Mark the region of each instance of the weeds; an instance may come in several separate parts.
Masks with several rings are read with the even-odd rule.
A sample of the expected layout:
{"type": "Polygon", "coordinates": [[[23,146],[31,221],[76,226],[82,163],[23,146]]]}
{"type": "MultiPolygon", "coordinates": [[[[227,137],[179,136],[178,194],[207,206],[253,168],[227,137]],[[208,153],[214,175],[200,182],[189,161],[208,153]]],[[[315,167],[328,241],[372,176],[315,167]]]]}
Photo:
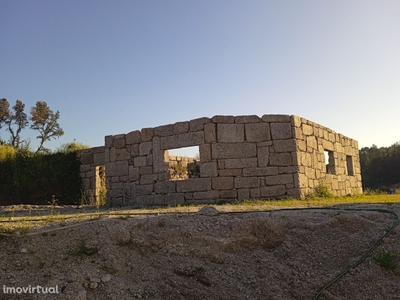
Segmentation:
{"type": "Polygon", "coordinates": [[[307,199],[312,198],[334,198],[335,196],[330,192],[330,188],[327,186],[323,184],[319,184],[314,190],[315,191],[311,193],[306,196],[307,199]]]}
{"type": "Polygon", "coordinates": [[[16,228],[9,224],[2,224],[2,226],[0,226],[0,233],[1,235],[5,235],[14,234],[12,233],[16,232],[16,228]]]}
{"type": "Polygon", "coordinates": [[[21,235],[25,235],[29,233],[29,232],[32,227],[32,225],[30,224],[25,224],[19,228],[19,231],[21,235]]]}
{"type": "Polygon", "coordinates": [[[54,210],[55,208],[58,204],[58,199],[55,198],[55,195],[52,195],[52,200],[49,202],[48,203],[50,206],[50,214],[52,215],[54,214],[54,210]]]}
{"type": "Polygon", "coordinates": [[[379,252],[373,256],[374,261],[380,266],[385,269],[390,271],[395,272],[396,266],[396,261],[395,263],[396,255],[390,252],[386,251],[381,251],[379,252]]]}
{"type": "Polygon", "coordinates": [[[26,235],[31,230],[32,226],[30,223],[25,223],[27,222],[23,221],[20,224],[19,222],[13,223],[0,223],[0,235],[10,235],[16,233],[18,233],[22,235],[26,235]]]}
{"type": "Polygon", "coordinates": [[[45,267],[45,262],[41,260],[39,263],[39,268],[42,269],[45,267]]]}
{"type": "Polygon", "coordinates": [[[194,270],[196,272],[201,273],[205,273],[206,271],[204,267],[200,266],[199,267],[195,267],[194,270]]]}
{"type": "Polygon", "coordinates": [[[382,190],[376,189],[366,188],[364,191],[364,195],[370,196],[373,195],[385,195],[388,193],[382,190]]]}

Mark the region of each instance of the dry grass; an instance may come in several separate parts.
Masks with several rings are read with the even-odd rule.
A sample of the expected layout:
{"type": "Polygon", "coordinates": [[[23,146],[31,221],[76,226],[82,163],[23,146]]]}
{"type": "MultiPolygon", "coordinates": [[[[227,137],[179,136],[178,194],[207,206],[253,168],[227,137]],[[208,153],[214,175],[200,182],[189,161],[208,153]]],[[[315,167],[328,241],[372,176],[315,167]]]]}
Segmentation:
{"type": "MultiPolygon", "coordinates": [[[[76,213],[56,211],[57,209],[52,210],[46,215],[40,215],[32,216],[28,210],[29,215],[17,216],[12,212],[7,217],[6,215],[0,216],[0,235],[16,233],[26,234],[33,228],[38,228],[45,227],[52,223],[62,223],[62,226],[67,226],[66,222],[76,222],[100,219],[101,218],[128,218],[134,215],[188,213],[196,213],[204,204],[197,205],[193,205],[170,207],[156,207],[146,208],[109,210],[103,211],[85,212],[85,210],[76,213]]],[[[344,197],[316,198],[308,198],[303,200],[290,198],[278,200],[245,199],[231,203],[217,204],[211,205],[217,208],[221,212],[231,212],[260,211],[273,210],[285,208],[326,207],[337,205],[352,204],[387,204],[400,203],[400,194],[374,194],[370,195],[364,195],[344,197]]]]}

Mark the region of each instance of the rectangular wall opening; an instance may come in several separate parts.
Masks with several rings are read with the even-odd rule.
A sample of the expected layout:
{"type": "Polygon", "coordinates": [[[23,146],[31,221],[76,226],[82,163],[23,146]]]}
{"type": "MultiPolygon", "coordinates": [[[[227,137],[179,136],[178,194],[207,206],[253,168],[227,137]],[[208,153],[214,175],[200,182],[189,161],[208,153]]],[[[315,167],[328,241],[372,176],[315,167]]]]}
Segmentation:
{"type": "Polygon", "coordinates": [[[347,175],[352,176],[354,176],[353,159],[353,157],[351,156],[346,156],[346,161],[347,175]]]}
{"type": "Polygon", "coordinates": [[[165,150],[164,155],[164,161],[167,166],[167,170],[169,180],[186,180],[190,178],[196,178],[200,177],[200,163],[199,146],[194,146],[192,147],[187,147],[172,149],[165,150]]]}
{"type": "Polygon", "coordinates": [[[95,205],[98,206],[105,205],[107,201],[106,196],[107,191],[106,188],[106,180],[105,165],[99,165],[101,166],[96,166],[95,191],[95,201],[96,201],[95,205]]]}
{"type": "Polygon", "coordinates": [[[335,174],[335,167],[334,162],[335,162],[334,158],[334,154],[333,151],[328,150],[324,150],[325,159],[326,171],[327,174],[335,174]]]}

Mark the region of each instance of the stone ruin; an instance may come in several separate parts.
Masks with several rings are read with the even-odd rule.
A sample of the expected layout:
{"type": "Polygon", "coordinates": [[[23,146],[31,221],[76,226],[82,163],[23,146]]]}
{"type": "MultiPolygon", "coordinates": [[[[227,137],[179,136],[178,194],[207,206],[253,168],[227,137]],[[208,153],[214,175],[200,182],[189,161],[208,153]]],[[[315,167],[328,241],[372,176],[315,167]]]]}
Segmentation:
{"type": "Polygon", "coordinates": [[[97,147],[81,151],[78,156],[81,161],[82,190],[94,202],[98,201],[102,180],[99,180],[99,172],[105,168],[105,178],[107,193],[107,201],[111,206],[129,205],[138,206],[187,204],[192,203],[212,203],[252,198],[265,199],[290,197],[303,198],[320,186],[327,186],[334,195],[361,194],[362,188],[358,144],[355,140],[346,137],[318,124],[297,116],[281,115],[263,115],[262,117],[252,116],[215,116],[211,118],[202,118],[151,128],[145,128],[124,134],[105,136],[105,147],[97,147]],[[169,156],[168,150],[198,145],[199,155],[198,159],[176,156],[169,156]]]}

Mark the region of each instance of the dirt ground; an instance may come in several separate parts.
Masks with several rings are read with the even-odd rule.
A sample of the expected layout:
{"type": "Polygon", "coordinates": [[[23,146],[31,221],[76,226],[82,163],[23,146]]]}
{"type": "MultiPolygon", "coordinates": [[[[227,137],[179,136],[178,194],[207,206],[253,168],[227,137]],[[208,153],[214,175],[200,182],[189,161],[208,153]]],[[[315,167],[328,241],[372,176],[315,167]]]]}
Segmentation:
{"type": "MultiPolygon", "coordinates": [[[[347,211],[341,206],[336,210],[316,209],[226,213],[224,206],[206,207],[195,213],[177,213],[154,215],[137,215],[101,216],[94,220],[79,219],[42,223],[30,229],[28,233],[0,237],[0,299],[184,299],[312,299],[325,284],[364,255],[397,219],[394,215],[373,211],[347,211]],[[39,286],[57,288],[58,294],[12,294],[6,291],[7,287],[34,287],[39,286]]],[[[366,259],[321,293],[318,299],[400,299],[400,229],[398,225],[366,259]],[[398,266],[392,270],[379,266],[373,258],[382,253],[388,253],[396,256],[392,262],[398,266]]],[[[1,207],[0,215],[7,216],[31,213],[36,209],[31,207],[1,207]]],[[[400,214],[400,204],[387,205],[358,205],[351,208],[383,208],[393,210],[400,214]]]]}

